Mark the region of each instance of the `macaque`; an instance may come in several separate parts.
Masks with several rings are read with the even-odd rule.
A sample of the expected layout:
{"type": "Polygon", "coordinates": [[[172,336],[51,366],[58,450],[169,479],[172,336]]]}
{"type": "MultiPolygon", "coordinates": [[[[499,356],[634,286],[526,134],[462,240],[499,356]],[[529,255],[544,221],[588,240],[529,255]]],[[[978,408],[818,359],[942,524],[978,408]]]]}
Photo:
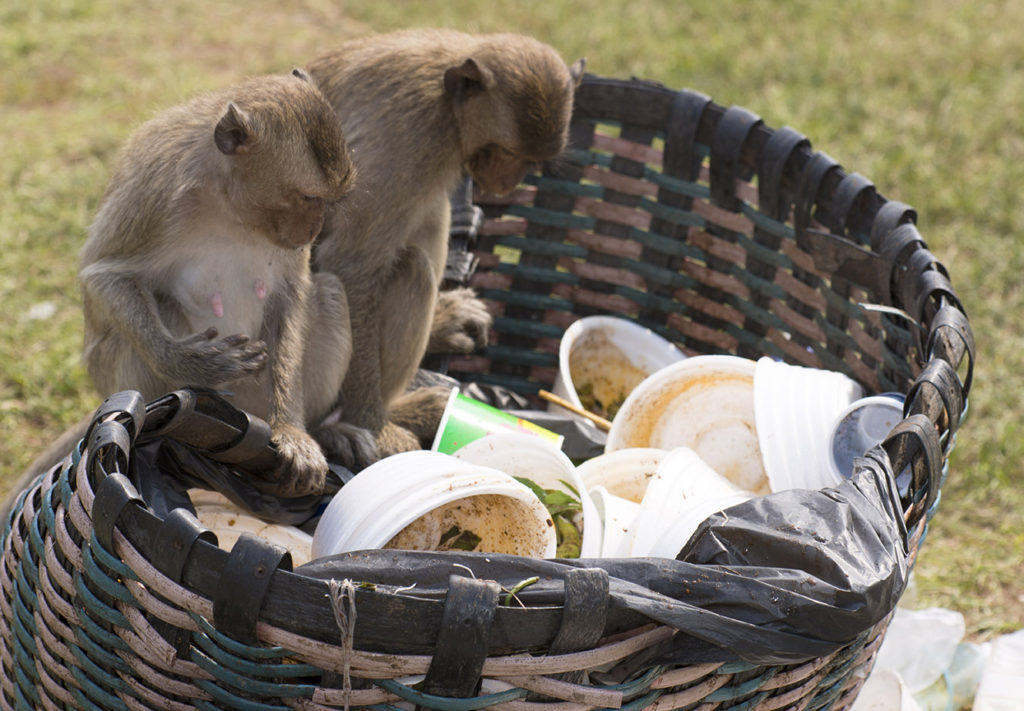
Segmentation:
{"type": "Polygon", "coordinates": [[[357,187],[343,209],[330,211],[314,247],[313,271],[338,275],[348,290],[353,336],[353,357],[339,394],[335,421],[322,424],[313,433],[330,457],[353,455],[345,424],[375,432],[378,457],[420,447],[420,440],[437,425],[448,394],[444,389],[404,393],[429,344],[434,351],[449,347],[467,351],[482,344],[490,318],[469,289],[445,294],[436,316],[446,322],[432,328],[447,252],[451,194],[465,170],[485,192],[505,193],[517,186],[528,172],[565,150],[574,90],[582,76],[582,60],[569,69],[553,48],[528,37],[513,35],[473,36],[453,31],[412,30],[354,40],[320,56],[307,65],[311,77],[338,113],[359,176],[357,187]]]}
{"type": "MultiPolygon", "coordinates": [[[[140,127],[127,141],[81,253],[80,277],[85,313],[85,362],[96,387],[104,394],[126,389],[139,390],[147,400],[184,385],[223,389],[233,404],[267,421],[281,462],[276,472],[266,472],[277,494],[294,496],[321,490],[328,470],[324,454],[306,430],[306,422],[320,422],[333,407],[351,355],[348,300],[339,278],[331,272],[311,273],[310,250],[329,206],[349,193],[355,175],[337,115],[305,73],[297,69],[291,75],[256,78],[165,111],[140,127]]],[[[359,433],[348,429],[353,446],[372,449],[372,441],[361,442],[359,433]]]]}

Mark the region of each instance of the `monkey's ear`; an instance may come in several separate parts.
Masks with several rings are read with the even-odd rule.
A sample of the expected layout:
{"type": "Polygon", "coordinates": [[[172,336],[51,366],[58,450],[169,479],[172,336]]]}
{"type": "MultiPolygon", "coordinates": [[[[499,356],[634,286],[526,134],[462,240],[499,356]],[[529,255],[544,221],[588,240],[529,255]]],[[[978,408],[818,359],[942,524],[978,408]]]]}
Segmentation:
{"type": "Polygon", "coordinates": [[[581,83],[585,72],[586,58],[579,58],[568,68],[573,81],[574,86],[578,87],[581,83]]]}
{"type": "Polygon", "coordinates": [[[228,106],[224,114],[218,122],[214,132],[214,139],[217,147],[224,155],[232,155],[247,152],[252,134],[247,115],[232,102],[228,106]]]}
{"type": "Polygon", "coordinates": [[[308,83],[312,83],[310,76],[304,70],[300,68],[293,68],[292,75],[308,83]]]}
{"type": "Polygon", "coordinates": [[[491,82],[490,72],[485,68],[480,66],[471,56],[465,60],[461,65],[449,68],[444,75],[444,88],[447,93],[456,97],[469,97],[481,93],[491,82]]]}

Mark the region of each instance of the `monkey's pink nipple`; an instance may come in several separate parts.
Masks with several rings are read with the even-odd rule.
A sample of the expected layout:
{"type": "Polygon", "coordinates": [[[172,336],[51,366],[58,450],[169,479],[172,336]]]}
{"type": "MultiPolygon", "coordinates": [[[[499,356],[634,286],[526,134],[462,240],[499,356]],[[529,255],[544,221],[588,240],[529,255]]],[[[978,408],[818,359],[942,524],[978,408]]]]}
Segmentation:
{"type": "Polygon", "coordinates": [[[218,318],[222,318],[224,314],[224,311],[222,299],[220,292],[215,292],[210,299],[210,304],[214,315],[218,318]]]}
{"type": "Polygon", "coordinates": [[[254,283],[254,288],[256,295],[259,300],[264,300],[266,296],[267,292],[265,282],[261,279],[256,279],[254,283]]]}

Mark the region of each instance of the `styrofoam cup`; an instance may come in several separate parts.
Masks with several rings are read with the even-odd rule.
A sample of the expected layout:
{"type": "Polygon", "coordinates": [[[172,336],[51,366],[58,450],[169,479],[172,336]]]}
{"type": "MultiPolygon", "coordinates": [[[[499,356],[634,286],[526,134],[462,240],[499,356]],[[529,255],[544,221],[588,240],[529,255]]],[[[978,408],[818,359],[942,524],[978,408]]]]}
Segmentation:
{"type": "Polygon", "coordinates": [[[696,502],[730,496],[750,495],[714,470],[692,448],[680,447],[669,452],[661,462],[655,475],[650,481],[632,526],[631,556],[642,557],[653,555],[656,545],[663,536],[696,502]]]}
{"type": "Polygon", "coordinates": [[[628,557],[630,553],[631,531],[633,523],[640,508],[640,504],[612,493],[604,486],[598,485],[591,489],[590,493],[602,522],[603,537],[601,543],[600,556],[613,558],[628,557]]]}
{"type": "Polygon", "coordinates": [[[660,463],[666,454],[666,450],[651,448],[628,448],[605,453],[581,463],[576,470],[587,490],[591,490],[598,486],[603,486],[612,494],[624,498],[637,504],[641,502],[649,481],[655,474],[660,463]]]}
{"type": "Polygon", "coordinates": [[[462,447],[454,452],[453,456],[461,460],[493,468],[515,477],[526,477],[544,489],[558,489],[580,498],[583,518],[580,557],[585,558],[600,556],[602,535],[600,517],[582,479],[573,463],[558,447],[548,440],[515,432],[500,432],[485,436],[462,447]],[[564,482],[568,482],[575,491],[571,490],[564,482]]]}
{"type": "Polygon", "coordinates": [[[364,469],[336,494],[324,512],[313,536],[312,557],[317,558],[347,551],[394,547],[422,550],[436,549],[439,538],[453,523],[480,536],[481,542],[475,550],[538,557],[553,557],[556,547],[554,524],[543,504],[530,489],[503,472],[433,451],[411,451],[387,457],[364,469]]]}
{"type": "MultiPolygon", "coordinates": [[[[663,367],[685,358],[684,354],[672,343],[649,329],[623,318],[611,316],[587,316],[572,323],[562,336],[559,349],[559,370],[552,388],[553,392],[577,406],[582,407],[578,389],[589,384],[595,397],[606,405],[615,401],[621,402],[644,378],[663,367]]],[[[570,415],[588,426],[595,426],[590,420],[577,415],[570,415]]],[[[562,411],[557,405],[550,403],[547,409],[562,411]]],[[[614,419],[605,412],[606,419],[614,419]]]]}
{"type": "Polygon", "coordinates": [[[903,418],[903,398],[899,395],[877,395],[858,399],[836,416],[832,424],[826,450],[826,457],[834,477],[838,480],[848,478],[852,475],[854,458],[861,456],[869,449],[881,442],[903,418]]]}
{"type": "Polygon", "coordinates": [[[838,484],[841,479],[834,474],[830,464],[829,441],[837,416],[862,395],[862,387],[843,373],[791,365],[765,357],[757,360],[754,377],[754,412],[759,445],[772,491],[799,488],[817,489],[838,484]]]}
{"type": "Polygon", "coordinates": [[[689,500],[677,517],[658,537],[649,550],[647,556],[675,559],[687,544],[699,526],[711,515],[735,505],[742,503],[753,497],[748,491],[732,494],[689,500]]]}
{"type": "Polygon", "coordinates": [[[650,447],[670,450],[680,446],[692,449],[713,469],[743,489],[758,494],[767,493],[769,489],[759,446],[754,416],[754,361],[734,356],[706,355],[688,358],[661,369],[639,384],[624,402],[609,431],[605,451],[609,452],[632,447],[650,447]]]}

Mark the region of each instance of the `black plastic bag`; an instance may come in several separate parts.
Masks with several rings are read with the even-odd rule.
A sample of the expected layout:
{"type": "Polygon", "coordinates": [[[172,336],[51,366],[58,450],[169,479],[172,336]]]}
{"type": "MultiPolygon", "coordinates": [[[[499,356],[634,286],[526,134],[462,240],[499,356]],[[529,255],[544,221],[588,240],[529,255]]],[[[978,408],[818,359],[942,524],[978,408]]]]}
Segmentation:
{"type": "Polygon", "coordinates": [[[905,588],[908,571],[906,533],[888,459],[879,447],[858,462],[856,475],[833,489],[787,491],[756,498],[713,515],[699,528],[676,560],[640,558],[542,560],[495,554],[370,551],[337,555],[308,563],[295,572],[322,579],[349,579],[397,588],[416,587],[401,594],[441,599],[446,593],[450,574],[497,580],[506,590],[535,575],[540,579],[516,595],[526,606],[562,604],[565,572],[580,566],[607,570],[611,606],[680,630],[670,641],[644,652],[644,664],[675,664],[743,660],[760,664],[794,663],[832,653],[888,616],[905,588]]]}

